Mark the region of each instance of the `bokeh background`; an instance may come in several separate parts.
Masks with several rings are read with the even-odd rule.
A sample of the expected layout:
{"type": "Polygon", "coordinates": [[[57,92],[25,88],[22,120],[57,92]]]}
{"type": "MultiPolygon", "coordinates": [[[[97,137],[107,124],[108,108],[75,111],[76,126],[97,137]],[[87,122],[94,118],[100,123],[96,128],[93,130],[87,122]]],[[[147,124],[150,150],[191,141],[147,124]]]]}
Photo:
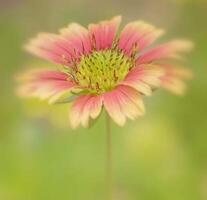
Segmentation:
{"type": "Polygon", "coordinates": [[[188,55],[186,64],[194,71],[194,79],[188,83],[189,88],[185,97],[178,97],[163,91],[156,92],[154,96],[146,99],[147,115],[133,122],[128,122],[124,129],[113,125],[113,143],[114,177],[116,183],[115,192],[115,200],[207,200],[207,47],[207,0],[106,0],[102,1],[90,0],[0,0],[0,122],[0,200],[11,200],[105,200],[105,169],[106,137],[103,117],[89,130],[81,128],[75,131],[70,130],[68,119],[69,106],[65,105],[48,106],[47,103],[36,100],[23,100],[16,96],[15,91],[16,84],[14,76],[26,68],[47,66],[50,64],[29,55],[22,50],[23,44],[31,37],[41,31],[55,32],[60,28],[71,22],[76,21],[84,25],[104,19],[108,19],[120,13],[123,17],[123,24],[131,20],[142,19],[164,28],[169,32],[162,41],[176,37],[187,38],[195,42],[195,50],[188,55]]]}

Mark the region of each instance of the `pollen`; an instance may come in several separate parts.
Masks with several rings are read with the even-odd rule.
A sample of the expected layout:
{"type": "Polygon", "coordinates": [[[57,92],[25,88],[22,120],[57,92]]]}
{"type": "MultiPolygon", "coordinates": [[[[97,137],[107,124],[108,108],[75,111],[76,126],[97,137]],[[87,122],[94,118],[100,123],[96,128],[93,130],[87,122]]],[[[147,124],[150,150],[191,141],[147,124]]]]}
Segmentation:
{"type": "Polygon", "coordinates": [[[123,80],[133,66],[134,64],[134,59],[135,58],[124,55],[124,53],[120,51],[114,50],[105,50],[101,51],[95,51],[93,52],[89,55],[85,55],[81,57],[80,61],[77,65],[76,67],[75,74],[76,82],[81,86],[87,89],[91,93],[97,93],[99,94],[113,89],[117,86],[119,82],[123,80]]]}

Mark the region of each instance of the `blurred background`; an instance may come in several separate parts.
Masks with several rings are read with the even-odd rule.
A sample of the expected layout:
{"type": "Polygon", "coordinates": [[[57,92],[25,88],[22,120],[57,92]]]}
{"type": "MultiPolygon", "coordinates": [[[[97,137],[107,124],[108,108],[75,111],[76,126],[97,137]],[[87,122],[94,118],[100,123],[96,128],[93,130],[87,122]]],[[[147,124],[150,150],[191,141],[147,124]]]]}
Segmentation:
{"type": "Polygon", "coordinates": [[[69,23],[75,21],[84,25],[104,19],[109,19],[115,15],[120,14],[124,17],[122,25],[132,20],[143,19],[167,30],[167,34],[162,41],[172,38],[187,38],[195,42],[195,50],[188,55],[186,64],[194,71],[194,79],[189,81],[187,94],[183,97],[177,97],[165,91],[157,91],[153,97],[145,99],[147,112],[145,116],[133,122],[129,121],[123,129],[113,124],[113,143],[114,177],[116,184],[114,191],[116,200],[207,200],[207,94],[206,90],[207,86],[207,0],[106,0],[102,1],[88,0],[0,0],[0,124],[0,200],[55,200],[59,199],[66,200],[105,200],[105,169],[106,137],[103,117],[90,129],[79,129],[73,132],[69,126],[68,119],[69,105],[48,106],[47,103],[36,100],[23,100],[17,97],[15,93],[16,84],[14,78],[16,74],[27,68],[48,66],[48,63],[30,55],[22,50],[23,43],[40,31],[55,32],[69,23]]]}

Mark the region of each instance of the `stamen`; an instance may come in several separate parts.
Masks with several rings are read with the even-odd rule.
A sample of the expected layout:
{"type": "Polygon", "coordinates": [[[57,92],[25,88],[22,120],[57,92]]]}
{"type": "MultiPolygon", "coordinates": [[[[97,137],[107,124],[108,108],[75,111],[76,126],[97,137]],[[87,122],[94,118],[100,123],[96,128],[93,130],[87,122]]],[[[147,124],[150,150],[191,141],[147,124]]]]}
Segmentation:
{"type": "Polygon", "coordinates": [[[134,59],[137,54],[138,50],[138,44],[136,41],[132,46],[131,51],[131,55],[130,56],[134,59]]]}
{"type": "Polygon", "coordinates": [[[96,39],[94,34],[92,34],[91,41],[92,45],[92,49],[95,50],[96,50],[96,39]]]}
{"type": "Polygon", "coordinates": [[[67,65],[69,63],[68,59],[67,59],[65,54],[62,54],[61,57],[62,57],[63,65],[67,65]]]}

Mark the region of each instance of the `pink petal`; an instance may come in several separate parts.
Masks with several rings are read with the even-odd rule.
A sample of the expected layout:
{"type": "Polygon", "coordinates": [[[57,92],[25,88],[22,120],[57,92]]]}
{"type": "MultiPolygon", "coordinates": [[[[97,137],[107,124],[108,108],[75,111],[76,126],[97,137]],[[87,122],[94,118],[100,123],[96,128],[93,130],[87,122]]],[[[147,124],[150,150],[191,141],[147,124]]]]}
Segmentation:
{"type": "Polygon", "coordinates": [[[101,95],[99,96],[90,95],[90,96],[87,101],[83,107],[82,112],[82,114],[80,118],[81,122],[81,125],[86,128],[90,125],[89,124],[90,117],[93,119],[97,118],[99,115],[101,111],[102,107],[102,97],[101,95]]]}
{"type": "Polygon", "coordinates": [[[93,119],[97,118],[99,115],[101,111],[103,102],[103,98],[101,94],[100,96],[95,96],[91,97],[90,102],[90,117],[93,119]]]}
{"type": "Polygon", "coordinates": [[[179,95],[183,95],[184,94],[186,89],[186,85],[184,81],[184,80],[193,78],[192,77],[192,73],[189,69],[178,67],[173,66],[169,65],[162,65],[163,68],[165,72],[164,76],[161,79],[161,86],[166,89],[174,93],[175,94],[179,95]]]}
{"type": "Polygon", "coordinates": [[[119,48],[123,50],[127,55],[130,55],[131,54],[134,47],[141,51],[152,43],[159,37],[163,34],[163,31],[159,29],[157,29],[153,26],[142,21],[135,21],[137,22],[133,22],[126,25],[121,33],[120,38],[119,45],[118,43],[119,48]]]}
{"type": "Polygon", "coordinates": [[[84,96],[81,96],[77,99],[75,101],[71,108],[70,115],[70,121],[72,128],[77,128],[80,124],[84,127],[88,127],[90,118],[95,119],[100,114],[102,107],[102,96],[86,95],[82,95],[84,96]]]}
{"type": "Polygon", "coordinates": [[[192,49],[192,43],[188,41],[182,40],[175,40],[158,46],[154,48],[153,48],[142,55],[137,59],[137,64],[148,63],[158,60],[163,59],[178,57],[180,52],[184,52],[188,51],[192,49]]]}
{"type": "Polygon", "coordinates": [[[52,104],[52,100],[54,100],[56,95],[58,95],[63,92],[66,91],[70,90],[76,86],[75,84],[68,80],[67,81],[68,76],[62,72],[45,70],[36,70],[34,71],[28,71],[21,75],[19,79],[21,83],[21,84],[18,90],[19,95],[27,97],[38,97],[42,99],[49,99],[52,104]]]}
{"type": "MultiPolygon", "coordinates": [[[[72,128],[74,129],[78,127],[82,120],[82,115],[85,114],[83,113],[88,111],[86,109],[84,112],[84,108],[88,100],[92,96],[88,95],[83,95],[85,96],[81,96],[76,99],[70,110],[70,123],[72,128]]],[[[87,119],[86,117],[86,120],[84,116],[84,118],[86,121],[87,119]]]]}
{"type": "Polygon", "coordinates": [[[91,51],[91,47],[89,35],[87,29],[86,29],[81,26],[77,24],[70,24],[68,27],[60,30],[60,34],[58,36],[57,34],[43,33],[38,34],[38,36],[30,41],[25,47],[29,52],[34,54],[42,58],[53,61],[53,62],[61,64],[68,66],[72,66],[74,62],[74,61],[79,60],[82,54],[87,54],[91,51]]]}
{"type": "Polygon", "coordinates": [[[72,48],[73,47],[76,50],[77,54],[88,54],[90,53],[92,49],[89,33],[87,29],[83,27],[78,24],[74,23],[70,24],[69,25],[69,26],[60,30],[61,36],[67,40],[70,44],[72,48]]]}
{"type": "Polygon", "coordinates": [[[109,48],[111,48],[114,40],[121,21],[121,17],[119,16],[115,17],[112,20],[108,21],[103,21],[98,24],[93,24],[89,25],[88,29],[89,29],[91,39],[96,50],[101,50],[109,48]]]}
{"type": "Polygon", "coordinates": [[[103,95],[104,103],[105,108],[109,115],[118,125],[122,126],[125,124],[126,118],[127,117],[133,120],[138,116],[142,115],[144,111],[143,109],[143,105],[141,102],[141,95],[135,90],[131,88],[124,86],[118,86],[117,88],[110,92],[108,92],[103,95]]]}
{"type": "Polygon", "coordinates": [[[126,119],[124,114],[121,109],[121,103],[118,97],[119,93],[120,93],[119,90],[113,90],[113,91],[105,93],[103,96],[104,102],[104,106],[109,115],[118,125],[123,126],[125,123],[126,119]]]}
{"type": "Polygon", "coordinates": [[[126,86],[122,85],[119,85],[118,88],[121,92],[127,96],[137,107],[139,110],[138,116],[139,115],[140,115],[144,114],[145,110],[144,104],[142,99],[142,95],[136,90],[131,87],[126,86]]]}
{"type": "Polygon", "coordinates": [[[134,67],[130,72],[129,72],[124,81],[119,84],[129,86],[135,89],[141,93],[145,95],[151,95],[152,91],[152,90],[154,87],[158,87],[161,81],[160,80],[160,79],[163,75],[163,70],[159,67],[155,65],[145,64],[134,67]]]}

